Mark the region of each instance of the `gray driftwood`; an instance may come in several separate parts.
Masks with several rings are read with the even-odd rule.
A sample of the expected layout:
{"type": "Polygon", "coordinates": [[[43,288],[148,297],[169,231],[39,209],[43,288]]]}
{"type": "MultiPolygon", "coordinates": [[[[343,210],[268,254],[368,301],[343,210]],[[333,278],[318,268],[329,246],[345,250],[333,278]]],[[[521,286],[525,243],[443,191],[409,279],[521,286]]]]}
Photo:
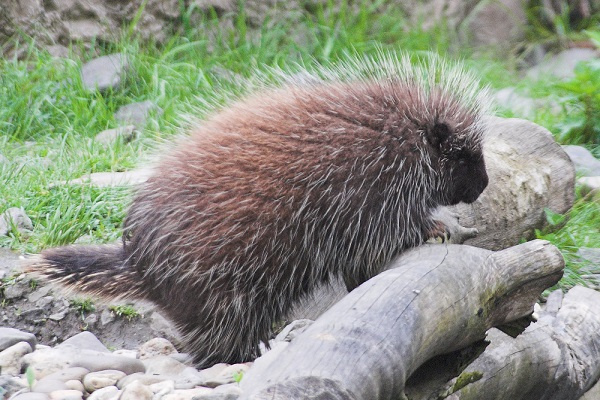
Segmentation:
{"type": "Polygon", "coordinates": [[[347,399],[397,399],[402,396],[407,378],[420,366],[431,357],[463,348],[482,339],[489,328],[517,319],[531,313],[534,302],[543,290],[557,282],[562,275],[564,264],[562,257],[555,247],[544,241],[537,240],[497,252],[462,245],[428,245],[407,252],[393,263],[393,267],[361,285],[320,317],[316,322],[289,344],[281,344],[257,362],[241,382],[245,399],[295,399],[308,398],[347,399]]]}
{"type": "Polygon", "coordinates": [[[567,293],[558,314],[551,311],[542,313],[538,322],[531,324],[522,334],[513,338],[496,329],[490,330],[487,339],[491,342],[484,352],[462,372],[460,376],[450,382],[440,396],[432,397],[432,393],[424,393],[419,396],[409,396],[413,399],[492,400],[510,399],[515,400],[577,400],[600,378],[600,293],[583,287],[575,287],[567,293]]]}

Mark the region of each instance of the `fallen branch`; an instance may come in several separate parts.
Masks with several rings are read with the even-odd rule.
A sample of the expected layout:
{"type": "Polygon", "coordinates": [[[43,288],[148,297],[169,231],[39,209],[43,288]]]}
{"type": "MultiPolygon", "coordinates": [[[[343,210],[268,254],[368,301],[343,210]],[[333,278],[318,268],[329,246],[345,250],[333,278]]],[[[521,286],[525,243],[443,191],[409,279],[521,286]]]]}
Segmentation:
{"type": "Polygon", "coordinates": [[[328,399],[396,399],[402,396],[406,380],[416,369],[433,356],[463,348],[484,338],[487,329],[531,314],[534,302],[543,290],[557,282],[562,275],[564,261],[556,248],[545,241],[537,240],[497,252],[461,245],[435,245],[423,246],[406,253],[397,260],[391,268],[358,287],[318,319],[315,323],[288,345],[283,344],[258,360],[242,381],[243,398],[260,399],[286,399],[324,396],[328,399]]]}

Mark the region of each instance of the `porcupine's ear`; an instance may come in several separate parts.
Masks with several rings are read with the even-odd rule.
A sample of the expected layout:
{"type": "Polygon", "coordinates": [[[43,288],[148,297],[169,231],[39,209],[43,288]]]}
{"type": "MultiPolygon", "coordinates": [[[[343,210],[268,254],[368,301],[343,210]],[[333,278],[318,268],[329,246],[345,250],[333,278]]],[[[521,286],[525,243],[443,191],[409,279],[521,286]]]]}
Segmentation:
{"type": "Polygon", "coordinates": [[[428,142],[434,147],[438,148],[450,137],[451,133],[449,126],[445,123],[441,122],[436,122],[431,128],[427,130],[426,137],[428,142]]]}

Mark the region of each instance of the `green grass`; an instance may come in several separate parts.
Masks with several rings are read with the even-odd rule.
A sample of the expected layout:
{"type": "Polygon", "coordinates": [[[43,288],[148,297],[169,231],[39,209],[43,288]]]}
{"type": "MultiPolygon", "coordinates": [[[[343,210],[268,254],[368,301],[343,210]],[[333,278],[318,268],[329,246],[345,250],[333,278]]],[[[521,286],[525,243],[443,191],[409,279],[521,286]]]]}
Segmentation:
{"type": "MultiPolygon", "coordinates": [[[[223,103],[230,93],[244,92],[243,81],[268,66],[288,68],[315,62],[327,64],[349,52],[372,53],[384,49],[424,52],[429,51],[453,58],[467,58],[466,62],[491,86],[497,88],[516,85],[541,98],[555,97],[559,103],[564,95],[551,83],[542,84],[523,81],[510,68],[518,63],[513,59],[499,60],[470,57],[469,53],[455,49],[455,38],[442,24],[429,32],[409,24],[397,7],[383,10],[379,2],[365,2],[351,6],[332,2],[327,6],[315,6],[303,13],[287,17],[279,21],[267,20],[261,28],[251,28],[243,15],[233,18],[234,30],[220,30],[215,15],[205,17],[198,23],[192,16],[192,7],[183,16],[183,32],[161,45],[142,43],[127,28],[121,40],[115,43],[93,43],[88,47],[74,45],[68,59],[56,59],[26,41],[20,41],[28,49],[24,60],[0,59],[0,153],[9,160],[0,164],[0,212],[10,207],[23,207],[33,221],[34,230],[26,235],[15,231],[0,240],[0,245],[27,252],[37,252],[44,248],[70,243],[84,236],[88,242],[103,243],[114,241],[121,237],[120,225],[131,195],[129,189],[67,184],[69,180],[94,172],[130,170],[147,160],[158,143],[168,141],[185,126],[185,115],[203,116],[202,102],[223,103]],[[129,143],[104,146],[91,140],[100,131],[118,126],[112,115],[121,105],[150,99],[163,109],[164,113],[151,119],[139,138],[129,143]],[[105,93],[89,92],[82,85],[79,74],[83,63],[97,56],[116,52],[125,54],[131,66],[120,88],[105,93]]],[[[560,247],[568,262],[565,284],[570,285],[577,281],[581,266],[574,256],[579,246],[598,247],[599,204],[580,198],[565,226],[538,233],[560,247]]],[[[558,133],[570,109],[555,110],[549,108],[536,110],[534,121],[558,133]]]]}

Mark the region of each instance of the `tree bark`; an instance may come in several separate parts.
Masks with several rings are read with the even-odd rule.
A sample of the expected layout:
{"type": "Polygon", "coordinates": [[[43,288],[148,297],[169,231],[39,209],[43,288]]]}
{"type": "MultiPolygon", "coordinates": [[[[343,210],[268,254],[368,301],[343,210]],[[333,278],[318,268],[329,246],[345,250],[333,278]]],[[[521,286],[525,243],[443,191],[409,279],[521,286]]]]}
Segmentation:
{"type": "MultiPolygon", "coordinates": [[[[543,313],[538,321],[527,327],[523,333],[513,338],[495,329],[490,330],[488,337],[490,343],[483,353],[458,376],[449,383],[443,395],[432,398],[459,400],[499,400],[503,399],[520,400],[577,400],[600,378],[600,348],[598,344],[600,328],[600,293],[583,287],[575,287],[567,293],[560,309],[556,315],[550,312],[543,313]]],[[[411,397],[415,399],[430,399],[434,393],[430,393],[425,396],[411,397]]]]}
{"type": "Polygon", "coordinates": [[[323,396],[328,399],[396,399],[403,395],[406,380],[414,371],[431,357],[463,348],[484,338],[487,329],[530,314],[535,300],[543,290],[556,283],[562,275],[564,261],[556,248],[545,241],[537,240],[497,252],[462,245],[426,245],[405,253],[389,269],[361,285],[319,318],[316,322],[289,344],[283,343],[258,360],[242,381],[243,399],[291,399],[323,396]]]}

